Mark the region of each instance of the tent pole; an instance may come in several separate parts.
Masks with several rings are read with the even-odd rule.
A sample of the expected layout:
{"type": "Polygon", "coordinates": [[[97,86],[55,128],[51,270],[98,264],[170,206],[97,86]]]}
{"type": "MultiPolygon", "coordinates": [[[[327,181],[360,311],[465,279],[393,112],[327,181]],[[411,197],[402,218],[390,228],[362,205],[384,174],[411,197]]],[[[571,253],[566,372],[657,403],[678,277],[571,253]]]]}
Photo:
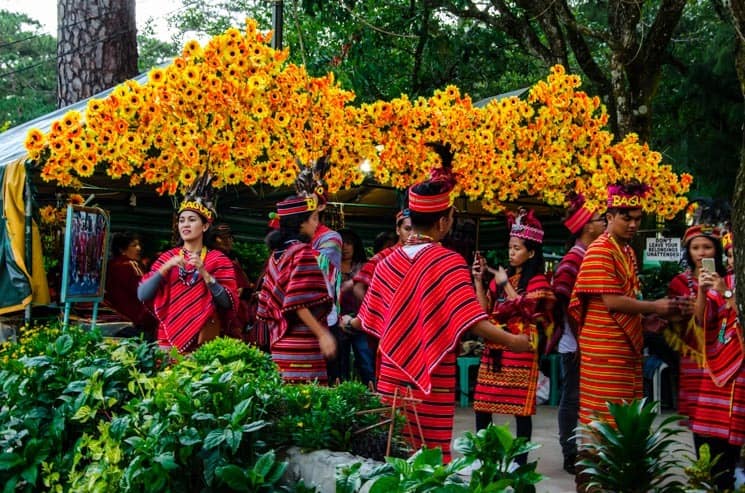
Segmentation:
{"type": "MultiPolygon", "coordinates": [[[[33,253],[32,250],[32,199],[31,178],[27,168],[26,170],[25,183],[25,213],[24,242],[25,262],[27,271],[30,277],[32,274],[33,253]]],[[[32,321],[31,302],[25,306],[24,316],[25,324],[30,325],[32,321]]],[[[33,298],[33,286],[32,288],[32,300],[33,298]]]]}

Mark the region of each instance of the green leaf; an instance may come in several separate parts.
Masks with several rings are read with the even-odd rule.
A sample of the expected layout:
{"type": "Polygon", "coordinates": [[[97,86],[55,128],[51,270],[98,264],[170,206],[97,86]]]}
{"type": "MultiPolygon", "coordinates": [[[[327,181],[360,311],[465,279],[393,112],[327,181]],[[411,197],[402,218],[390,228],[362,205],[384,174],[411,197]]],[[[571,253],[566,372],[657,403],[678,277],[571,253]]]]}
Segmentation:
{"type": "Polygon", "coordinates": [[[35,486],[38,476],[38,464],[32,464],[21,472],[21,477],[26,481],[32,486],[35,486]]]}
{"type": "Polygon", "coordinates": [[[399,488],[400,481],[398,475],[394,476],[386,476],[376,479],[369,489],[369,493],[392,493],[400,491],[399,488]]]}
{"type": "Polygon", "coordinates": [[[204,442],[204,448],[208,450],[216,448],[220,445],[225,441],[225,437],[224,430],[220,429],[221,430],[213,430],[205,437],[204,442]]]}
{"type": "Polygon", "coordinates": [[[245,492],[250,491],[250,484],[243,469],[235,465],[228,465],[216,468],[215,472],[215,476],[234,490],[245,492]]]}
{"type": "Polygon", "coordinates": [[[62,334],[64,335],[59,336],[55,342],[55,351],[57,355],[62,356],[68,353],[72,349],[73,345],[73,340],[71,336],[67,334],[62,334]]]}
{"type": "Polygon", "coordinates": [[[88,405],[82,405],[71,418],[74,421],[79,421],[84,423],[96,415],[96,411],[91,409],[88,405]]]}
{"type": "Polygon", "coordinates": [[[230,428],[225,428],[224,433],[225,441],[230,448],[232,453],[236,453],[239,447],[242,440],[242,432],[238,431],[235,431],[230,428]]]}
{"type": "Polygon", "coordinates": [[[179,438],[179,442],[181,445],[188,446],[194,445],[201,442],[201,438],[198,432],[195,428],[191,427],[181,431],[179,438]]]}
{"type": "Polygon", "coordinates": [[[254,471],[264,479],[269,473],[275,462],[275,454],[273,450],[271,450],[260,456],[256,462],[253,468],[254,471]]]}
{"type": "Polygon", "coordinates": [[[250,433],[255,432],[260,430],[269,424],[269,423],[263,420],[259,420],[243,425],[241,429],[245,433],[250,433]]]}
{"type": "Polygon", "coordinates": [[[251,397],[240,402],[235,408],[232,414],[231,419],[231,424],[236,425],[243,421],[248,413],[251,404],[254,398],[251,397]]]}
{"type": "Polygon", "coordinates": [[[0,471],[9,470],[23,463],[24,461],[23,457],[15,453],[5,452],[0,455],[0,471]]]}
{"type": "Polygon", "coordinates": [[[179,465],[175,461],[174,456],[172,452],[167,452],[159,455],[154,458],[154,462],[159,463],[166,470],[173,470],[179,468],[179,465]]]}

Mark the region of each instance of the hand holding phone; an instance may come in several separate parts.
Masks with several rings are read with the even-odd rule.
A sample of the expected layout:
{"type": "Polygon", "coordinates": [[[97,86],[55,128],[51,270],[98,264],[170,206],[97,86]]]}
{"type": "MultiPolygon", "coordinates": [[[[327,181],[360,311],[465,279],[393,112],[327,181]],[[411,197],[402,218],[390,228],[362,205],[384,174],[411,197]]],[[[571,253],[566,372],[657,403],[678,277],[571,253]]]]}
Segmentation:
{"type": "Polygon", "coordinates": [[[715,259],[713,258],[703,258],[702,260],[701,258],[702,265],[702,269],[705,271],[712,273],[716,272],[716,268],[715,259]]]}

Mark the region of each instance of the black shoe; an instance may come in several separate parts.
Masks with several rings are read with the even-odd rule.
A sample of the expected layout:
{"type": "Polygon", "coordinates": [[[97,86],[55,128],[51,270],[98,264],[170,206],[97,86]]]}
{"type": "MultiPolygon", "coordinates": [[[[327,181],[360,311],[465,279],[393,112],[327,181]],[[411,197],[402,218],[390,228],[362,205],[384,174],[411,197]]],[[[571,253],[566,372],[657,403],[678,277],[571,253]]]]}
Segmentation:
{"type": "Polygon", "coordinates": [[[576,468],[575,464],[576,460],[576,457],[565,457],[563,463],[563,469],[568,473],[572,475],[576,475],[576,468]]]}

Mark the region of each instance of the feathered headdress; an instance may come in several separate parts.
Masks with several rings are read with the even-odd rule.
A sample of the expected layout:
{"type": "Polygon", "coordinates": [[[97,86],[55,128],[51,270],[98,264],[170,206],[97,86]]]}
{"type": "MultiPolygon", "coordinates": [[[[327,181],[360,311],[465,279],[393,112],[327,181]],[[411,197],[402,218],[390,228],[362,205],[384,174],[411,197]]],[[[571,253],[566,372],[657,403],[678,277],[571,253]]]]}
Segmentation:
{"type": "Polygon", "coordinates": [[[441,212],[452,206],[451,192],[456,182],[456,178],[452,172],[452,162],[454,157],[454,153],[449,143],[444,144],[439,143],[427,143],[426,145],[432,148],[441,158],[441,167],[432,170],[429,182],[439,182],[443,183],[438,193],[434,195],[426,195],[418,193],[416,190],[419,184],[412,187],[409,191],[409,209],[414,212],[427,213],[441,212]]]}
{"type": "Polygon", "coordinates": [[[305,166],[298,160],[298,165],[302,168],[297,177],[295,183],[296,192],[298,196],[303,197],[316,196],[320,205],[325,204],[328,200],[326,188],[323,180],[327,172],[331,165],[329,157],[325,155],[315,161],[312,166],[305,166]]]}
{"type": "Polygon", "coordinates": [[[178,215],[185,211],[191,211],[195,212],[207,220],[211,224],[216,218],[215,204],[216,200],[216,191],[210,184],[213,178],[211,174],[205,173],[195,181],[190,190],[186,192],[185,197],[178,209],[178,215]]]}
{"type": "Polygon", "coordinates": [[[539,243],[543,242],[544,231],[540,222],[534,215],[534,211],[520,208],[517,215],[509,212],[507,214],[508,225],[510,228],[510,236],[532,241],[539,243]]]}

